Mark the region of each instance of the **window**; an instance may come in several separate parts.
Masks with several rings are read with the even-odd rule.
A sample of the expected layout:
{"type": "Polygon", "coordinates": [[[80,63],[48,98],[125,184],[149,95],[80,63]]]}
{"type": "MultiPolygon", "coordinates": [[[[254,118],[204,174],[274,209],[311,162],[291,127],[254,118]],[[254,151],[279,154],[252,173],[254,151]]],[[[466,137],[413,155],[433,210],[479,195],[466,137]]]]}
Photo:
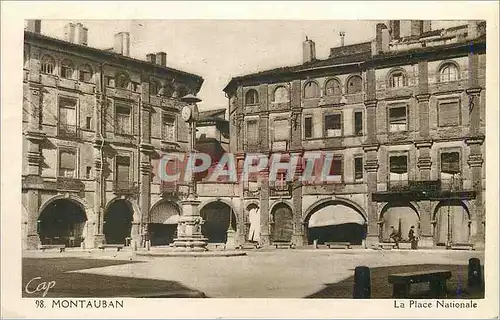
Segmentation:
{"type": "Polygon", "coordinates": [[[121,190],[125,190],[129,189],[130,185],[130,158],[129,156],[119,155],[120,156],[116,156],[116,173],[115,177],[116,183],[117,188],[121,190]]]}
{"type": "Polygon", "coordinates": [[[282,190],[280,191],[286,190],[288,189],[287,178],[287,172],[277,172],[276,176],[276,180],[274,183],[275,189],[278,190],[282,190]]]}
{"type": "Polygon", "coordinates": [[[315,82],[311,81],[307,83],[306,83],[304,87],[304,98],[308,99],[309,98],[317,98],[319,95],[319,88],[317,84],[315,82]]]}
{"type": "Polygon", "coordinates": [[[459,100],[455,101],[440,101],[438,104],[438,120],[439,126],[454,126],[459,125],[460,121],[460,115],[459,100]]]}
{"type": "Polygon", "coordinates": [[[440,68],[439,72],[440,78],[440,82],[444,82],[457,81],[458,79],[458,71],[456,66],[452,63],[447,63],[440,68]]]}
{"type": "Polygon", "coordinates": [[[362,92],[362,78],[359,76],[351,76],[347,82],[347,93],[349,94],[353,94],[362,92]]]}
{"type": "Polygon", "coordinates": [[[259,102],[257,90],[251,89],[246,93],[245,98],[245,104],[248,105],[252,105],[260,103],[259,102]]]}
{"type": "Polygon", "coordinates": [[[331,115],[326,115],[325,118],[325,131],[326,137],[337,137],[342,135],[342,119],[341,114],[333,114],[331,115]]]}
{"type": "MultiPolygon", "coordinates": [[[[391,156],[389,161],[390,169],[389,167],[390,176],[389,178],[390,182],[405,181],[409,180],[408,179],[407,162],[407,156],[405,155],[394,155],[396,156],[391,156]]],[[[397,182],[396,185],[398,185],[397,182]]]]}
{"type": "Polygon", "coordinates": [[[175,137],[175,117],[171,115],[165,114],[163,116],[163,122],[162,137],[163,141],[166,141],[173,142],[176,140],[175,137]]]}
{"type": "Polygon", "coordinates": [[[41,72],[44,73],[49,74],[53,74],[54,72],[55,66],[55,62],[53,58],[47,55],[46,55],[42,57],[41,62],[41,72]]]}
{"type": "Polygon", "coordinates": [[[441,153],[441,171],[442,175],[443,173],[447,175],[453,175],[459,173],[460,173],[460,156],[459,152],[449,152],[447,153],[441,153]]]}
{"type": "Polygon", "coordinates": [[[257,120],[249,120],[251,121],[247,121],[247,128],[246,135],[247,145],[255,146],[258,142],[258,124],[257,120]]]}
{"type": "Polygon", "coordinates": [[[73,63],[69,60],[66,59],[61,62],[61,71],[60,75],[62,78],[71,79],[73,78],[73,72],[74,70],[73,63]]]}
{"type": "Polygon", "coordinates": [[[92,71],[92,69],[87,65],[82,65],[79,70],[79,80],[82,82],[90,82],[93,74],[92,71]]]}
{"type": "Polygon", "coordinates": [[[343,172],[342,161],[342,157],[340,156],[334,156],[331,163],[329,170],[329,176],[334,176],[334,178],[332,181],[336,182],[340,182],[342,179],[343,172]]]}
{"type": "Polygon", "coordinates": [[[92,117],[88,116],[86,118],[86,129],[91,130],[92,126],[92,117]]]}
{"type": "Polygon", "coordinates": [[[284,86],[280,86],[276,88],[274,92],[274,102],[287,102],[289,101],[288,92],[287,88],[283,87],[284,86]]]}
{"type": "Polygon", "coordinates": [[[336,79],[332,79],[327,82],[325,87],[326,89],[326,95],[329,96],[335,96],[342,95],[342,90],[340,84],[340,82],[336,79]]]}
{"type": "Polygon", "coordinates": [[[406,86],[406,78],[403,72],[404,71],[395,71],[391,73],[389,80],[389,86],[392,88],[397,88],[406,86]]]}
{"type": "Polygon", "coordinates": [[[114,87],[115,83],[115,81],[114,77],[106,76],[104,77],[105,85],[110,87],[114,87]]]}
{"type": "Polygon", "coordinates": [[[358,181],[363,179],[363,158],[361,157],[358,157],[354,158],[354,177],[355,181],[358,181]]]}
{"type": "Polygon", "coordinates": [[[124,73],[118,73],[115,78],[116,78],[116,87],[121,88],[127,89],[128,88],[129,80],[129,76],[124,73]]]}
{"type": "Polygon", "coordinates": [[[59,118],[58,125],[59,135],[66,136],[76,136],[77,130],[77,100],[72,98],[63,97],[59,97],[59,118]]]}
{"type": "Polygon", "coordinates": [[[362,111],[358,111],[354,112],[354,134],[357,136],[362,136],[363,134],[363,115],[362,111]]]}
{"type": "Polygon", "coordinates": [[[304,134],[305,138],[312,138],[313,134],[312,129],[312,117],[310,116],[308,116],[304,118],[304,134]]]}
{"type": "Polygon", "coordinates": [[[157,81],[151,81],[149,85],[150,96],[151,95],[156,95],[158,94],[160,85],[159,84],[157,81]]]}
{"type": "Polygon", "coordinates": [[[76,156],[76,150],[63,149],[59,149],[59,176],[61,177],[65,177],[76,178],[76,166],[77,168],[76,161],[77,157],[76,156]]]}
{"type": "Polygon", "coordinates": [[[289,139],[289,135],[290,131],[289,127],[289,123],[288,119],[284,119],[282,120],[275,120],[273,121],[274,141],[288,141],[289,139]]]}
{"type": "Polygon", "coordinates": [[[406,106],[401,106],[403,107],[393,107],[389,109],[389,131],[391,132],[406,131],[407,129],[407,119],[406,106]]]}
{"type": "Polygon", "coordinates": [[[121,105],[117,105],[115,111],[116,109],[115,120],[115,133],[122,134],[132,134],[131,125],[131,108],[128,106],[121,105]]]}
{"type": "Polygon", "coordinates": [[[90,166],[86,166],[85,178],[87,179],[91,179],[92,175],[92,167],[90,166]]]}

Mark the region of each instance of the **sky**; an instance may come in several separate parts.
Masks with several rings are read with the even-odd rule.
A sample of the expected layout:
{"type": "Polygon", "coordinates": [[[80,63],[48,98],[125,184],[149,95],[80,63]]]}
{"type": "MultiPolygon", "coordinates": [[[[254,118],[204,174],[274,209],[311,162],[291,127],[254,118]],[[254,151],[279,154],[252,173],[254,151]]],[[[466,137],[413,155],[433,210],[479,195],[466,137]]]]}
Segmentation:
{"type": "MultiPolygon", "coordinates": [[[[340,45],[339,31],[345,31],[345,45],[373,40],[375,33],[375,24],[381,21],[369,20],[332,20],[328,21],[316,20],[72,20],[71,22],[82,22],[88,29],[88,46],[99,48],[112,48],[114,34],[123,31],[130,32],[131,44],[130,55],[135,58],[146,60],[146,54],[162,51],[167,52],[167,66],[204,77],[204,83],[198,95],[203,100],[199,105],[201,110],[226,108],[228,103],[222,90],[232,77],[283,66],[302,64],[302,44],[306,36],[316,42],[316,58],[323,59],[328,57],[329,49],[340,45]]],[[[63,39],[65,25],[69,20],[42,20],[42,34],[63,39]]],[[[467,23],[463,21],[432,21],[432,30],[467,23]]]]}

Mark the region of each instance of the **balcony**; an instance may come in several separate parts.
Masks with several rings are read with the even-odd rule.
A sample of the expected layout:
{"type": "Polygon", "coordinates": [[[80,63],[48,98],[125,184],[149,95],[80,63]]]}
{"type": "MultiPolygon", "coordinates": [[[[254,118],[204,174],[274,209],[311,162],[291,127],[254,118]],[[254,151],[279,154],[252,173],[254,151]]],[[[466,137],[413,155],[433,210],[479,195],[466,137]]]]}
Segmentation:
{"type": "Polygon", "coordinates": [[[115,180],[113,184],[113,192],[116,194],[124,194],[122,195],[129,194],[133,194],[138,193],[139,189],[137,183],[129,181],[117,181],[115,180]]]}
{"type": "Polygon", "coordinates": [[[71,177],[57,177],[56,182],[56,189],[59,191],[82,191],[86,188],[85,187],[84,183],[78,179],[71,177]]]}
{"type": "Polygon", "coordinates": [[[66,138],[79,139],[80,137],[81,132],[78,126],[74,125],[63,124],[59,124],[58,127],[58,131],[57,133],[58,137],[62,138],[66,138]]]}

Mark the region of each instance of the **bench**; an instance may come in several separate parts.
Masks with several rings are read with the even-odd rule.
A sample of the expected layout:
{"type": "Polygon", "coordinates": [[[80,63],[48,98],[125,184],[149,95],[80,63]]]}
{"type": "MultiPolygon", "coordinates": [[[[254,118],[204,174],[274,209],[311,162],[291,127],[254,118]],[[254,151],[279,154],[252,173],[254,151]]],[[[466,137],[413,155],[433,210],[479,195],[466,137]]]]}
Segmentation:
{"type": "Polygon", "coordinates": [[[97,247],[100,249],[104,251],[105,249],[110,248],[116,248],[117,251],[119,251],[125,246],[122,244],[101,244],[97,247]]]}
{"type": "Polygon", "coordinates": [[[260,247],[259,243],[247,243],[239,245],[235,248],[242,250],[247,249],[260,249],[260,247]]]}
{"type": "Polygon", "coordinates": [[[325,242],[324,244],[330,249],[350,249],[351,247],[351,243],[349,242],[325,242]]]}
{"type": "Polygon", "coordinates": [[[277,249],[280,248],[288,248],[292,249],[296,246],[293,243],[285,241],[275,241],[271,244],[277,249]]]}
{"type": "Polygon", "coordinates": [[[392,298],[408,298],[410,291],[410,285],[417,283],[429,283],[430,292],[432,296],[431,298],[437,298],[442,297],[442,295],[446,293],[446,282],[451,276],[451,271],[447,270],[432,270],[428,271],[423,271],[393,274],[388,276],[388,282],[393,285],[393,291],[392,298]]]}
{"type": "Polygon", "coordinates": [[[56,249],[60,251],[58,252],[64,252],[65,250],[65,245],[63,244],[61,245],[38,245],[38,249],[44,252],[45,250],[56,249]]]}
{"type": "Polygon", "coordinates": [[[474,246],[473,244],[465,243],[456,243],[451,245],[449,249],[454,250],[475,250],[474,246]]]}
{"type": "Polygon", "coordinates": [[[397,243],[387,242],[383,242],[378,244],[378,248],[381,249],[388,250],[397,248],[399,247],[395,244],[397,243]]]}

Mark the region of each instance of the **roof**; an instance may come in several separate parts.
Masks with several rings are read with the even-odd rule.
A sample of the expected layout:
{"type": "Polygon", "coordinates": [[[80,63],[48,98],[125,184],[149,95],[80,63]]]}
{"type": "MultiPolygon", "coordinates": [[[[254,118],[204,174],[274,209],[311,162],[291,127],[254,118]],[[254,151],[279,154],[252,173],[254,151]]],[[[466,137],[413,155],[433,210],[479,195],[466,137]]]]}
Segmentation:
{"type": "Polygon", "coordinates": [[[149,68],[175,74],[181,76],[192,78],[198,82],[200,87],[204,80],[201,76],[176,69],[160,65],[131,57],[125,56],[107,49],[100,49],[84,45],[74,43],[60,39],[37,33],[32,32],[25,30],[24,33],[25,40],[30,39],[43,40],[51,42],[57,45],[66,46],[81,51],[96,54],[108,59],[118,59],[125,63],[134,63],[143,68],[149,68]]]}

